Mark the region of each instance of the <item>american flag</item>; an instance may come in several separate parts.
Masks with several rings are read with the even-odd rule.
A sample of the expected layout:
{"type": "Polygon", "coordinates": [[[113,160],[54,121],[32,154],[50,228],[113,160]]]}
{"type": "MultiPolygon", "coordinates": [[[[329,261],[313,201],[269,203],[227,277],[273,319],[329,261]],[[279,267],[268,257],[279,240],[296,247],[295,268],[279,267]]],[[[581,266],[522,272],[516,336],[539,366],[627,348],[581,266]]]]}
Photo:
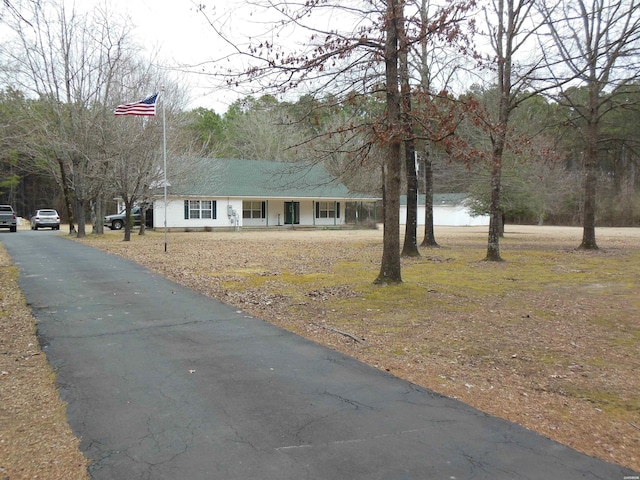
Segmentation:
{"type": "Polygon", "coordinates": [[[158,95],[157,93],[141,101],[117,106],[114,113],[116,115],[124,115],[147,116],[155,116],[156,112],[156,103],[158,95]]]}

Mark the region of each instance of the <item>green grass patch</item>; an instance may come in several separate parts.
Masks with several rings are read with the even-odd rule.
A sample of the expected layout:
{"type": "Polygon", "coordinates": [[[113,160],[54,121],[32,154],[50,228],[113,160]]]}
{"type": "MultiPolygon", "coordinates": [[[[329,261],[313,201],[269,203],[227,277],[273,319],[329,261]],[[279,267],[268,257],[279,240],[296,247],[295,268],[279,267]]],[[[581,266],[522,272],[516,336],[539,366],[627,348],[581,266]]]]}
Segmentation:
{"type": "Polygon", "coordinates": [[[640,400],[638,397],[629,399],[623,398],[613,392],[600,390],[592,390],[568,386],[564,390],[568,396],[592,403],[614,416],[623,418],[628,417],[629,413],[635,414],[640,412],[640,400]]]}

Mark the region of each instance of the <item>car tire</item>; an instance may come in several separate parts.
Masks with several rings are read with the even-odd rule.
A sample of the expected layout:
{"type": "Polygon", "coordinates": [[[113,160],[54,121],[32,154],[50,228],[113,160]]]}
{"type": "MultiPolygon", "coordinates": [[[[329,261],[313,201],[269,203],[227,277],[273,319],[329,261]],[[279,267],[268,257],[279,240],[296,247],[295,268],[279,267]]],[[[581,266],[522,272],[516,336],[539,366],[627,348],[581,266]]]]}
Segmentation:
{"type": "Polygon", "coordinates": [[[37,231],[39,227],[36,225],[34,226],[34,230],[36,230],[37,231]]]}
{"type": "Polygon", "coordinates": [[[124,222],[121,220],[115,220],[112,222],[112,226],[111,229],[116,230],[121,230],[123,227],[124,226],[124,222]]]}

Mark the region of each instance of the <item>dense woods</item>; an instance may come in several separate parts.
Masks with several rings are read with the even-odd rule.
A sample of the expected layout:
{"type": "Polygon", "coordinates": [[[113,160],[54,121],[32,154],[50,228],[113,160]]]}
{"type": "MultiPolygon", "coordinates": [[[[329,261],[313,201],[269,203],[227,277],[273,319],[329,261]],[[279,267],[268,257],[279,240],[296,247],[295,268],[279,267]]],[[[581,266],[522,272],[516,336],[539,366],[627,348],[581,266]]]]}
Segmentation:
{"type": "MultiPolygon", "coordinates": [[[[532,135],[519,152],[510,152],[504,162],[502,181],[502,207],[508,223],[581,225],[582,144],[577,131],[573,128],[570,109],[550,103],[540,96],[526,101],[514,114],[514,130],[532,135]]],[[[316,134],[322,128],[330,129],[335,118],[353,114],[352,109],[336,110],[329,98],[315,101],[316,117],[309,119],[298,113],[305,110],[308,97],[295,102],[278,102],[273,96],[259,98],[249,97],[237,101],[222,115],[204,107],[180,113],[180,140],[187,148],[196,149],[206,156],[263,160],[295,161],[319,154],[314,146],[302,143],[305,135],[316,134]],[[289,142],[296,137],[300,139],[297,144],[289,142]]],[[[640,87],[629,88],[626,108],[607,118],[599,148],[597,224],[601,226],[640,226],[640,177],[637,127],[640,123],[640,114],[635,107],[640,100],[640,87]]],[[[18,92],[7,90],[0,94],[0,111],[2,126],[1,190],[2,203],[12,203],[23,216],[43,205],[55,204],[61,211],[62,193],[55,175],[20,145],[25,140],[18,131],[28,119],[20,119],[21,109],[36,108],[38,102],[28,101],[18,92]]],[[[468,192],[474,200],[474,210],[485,214],[489,208],[490,171],[488,163],[480,155],[476,161],[466,162],[442,150],[431,148],[428,155],[433,167],[434,193],[453,193],[468,192]]],[[[346,162],[349,139],[327,138],[324,149],[336,148],[324,164],[355,192],[379,192],[380,166],[373,157],[370,164],[354,167],[346,162]]],[[[460,127],[471,141],[481,133],[467,125],[460,127]]],[[[471,93],[482,101],[496,92],[475,90],[471,93]]],[[[419,192],[424,194],[424,180],[419,181],[419,192]]]]}

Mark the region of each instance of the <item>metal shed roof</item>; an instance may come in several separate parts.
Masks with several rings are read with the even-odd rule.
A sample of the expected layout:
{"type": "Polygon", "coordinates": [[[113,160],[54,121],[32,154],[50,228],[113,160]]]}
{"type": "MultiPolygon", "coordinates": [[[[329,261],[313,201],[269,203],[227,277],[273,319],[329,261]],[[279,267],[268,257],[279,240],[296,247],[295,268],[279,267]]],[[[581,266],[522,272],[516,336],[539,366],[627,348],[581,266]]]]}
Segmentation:
{"type": "MultiPolygon", "coordinates": [[[[442,194],[433,194],[433,205],[458,205],[464,203],[468,199],[468,195],[464,193],[446,193],[442,194]]],[[[418,197],[418,205],[425,205],[426,199],[424,194],[420,194],[418,197]]],[[[400,206],[407,206],[407,195],[401,195],[400,200],[400,206]]]]}

